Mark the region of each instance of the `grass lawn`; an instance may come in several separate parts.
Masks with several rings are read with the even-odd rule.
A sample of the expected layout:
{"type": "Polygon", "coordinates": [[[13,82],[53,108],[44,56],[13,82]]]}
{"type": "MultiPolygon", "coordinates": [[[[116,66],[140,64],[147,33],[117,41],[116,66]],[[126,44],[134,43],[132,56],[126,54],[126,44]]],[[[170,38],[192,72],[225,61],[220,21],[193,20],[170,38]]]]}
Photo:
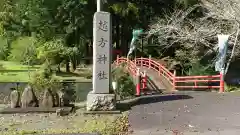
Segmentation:
{"type": "MultiPolygon", "coordinates": [[[[28,82],[32,74],[40,68],[40,65],[29,66],[20,64],[20,63],[9,61],[0,61],[0,64],[2,64],[4,69],[0,69],[0,82],[28,82]]],[[[87,69],[81,69],[79,70],[75,73],[67,73],[65,72],[57,73],[57,78],[59,78],[61,80],[67,80],[81,82],[88,82],[92,80],[88,79],[87,79],[83,76],[86,76],[86,73],[89,73],[89,69],[85,68],[87,69]]]]}
{"type": "Polygon", "coordinates": [[[27,72],[13,72],[9,71],[11,72],[3,72],[5,73],[1,72],[0,75],[0,82],[28,82],[29,78],[29,73],[27,72]]]}
{"type": "Polygon", "coordinates": [[[40,65],[29,66],[27,65],[23,65],[19,63],[10,61],[0,61],[0,65],[1,63],[5,69],[8,70],[36,70],[40,68],[40,65]]]}

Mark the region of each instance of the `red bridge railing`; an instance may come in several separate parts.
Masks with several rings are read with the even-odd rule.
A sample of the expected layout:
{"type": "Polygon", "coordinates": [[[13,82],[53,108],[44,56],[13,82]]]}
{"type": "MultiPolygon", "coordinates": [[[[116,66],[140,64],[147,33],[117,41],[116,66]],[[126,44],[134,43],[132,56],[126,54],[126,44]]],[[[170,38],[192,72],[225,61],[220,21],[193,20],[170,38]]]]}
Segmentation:
{"type": "Polygon", "coordinates": [[[126,64],[126,66],[125,66],[129,73],[136,78],[136,96],[140,96],[141,92],[142,89],[142,92],[145,88],[146,90],[146,84],[147,82],[146,77],[147,79],[146,74],[145,72],[140,72],[140,70],[134,62],[129,59],[121,57],[117,57],[117,60],[113,63],[116,65],[126,64]]]}
{"type": "Polygon", "coordinates": [[[221,81],[222,76],[221,73],[220,75],[206,76],[184,76],[174,77],[176,78],[175,82],[178,83],[192,83],[195,85],[179,86],[177,84],[176,88],[191,88],[195,89],[197,88],[204,89],[211,89],[218,88],[222,93],[224,90],[224,84],[222,80],[221,81]],[[210,84],[214,83],[218,83],[219,82],[218,86],[213,86],[209,85],[210,82],[210,84]],[[197,85],[200,83],[202,83],[202,85],[197,85]],[[207,84],[208,85],[203,85],[203,84],[207,84]]]}
{"type": "Polygon", "coordinates": [[[122,57],[117,57],[116,64],[117,65],[119,65],[125,63],[126,65],[126,67],[129,73],[130,73],[134,76],[136,76],[137,71],[137,67],[135,63],[129,59],[122,57]]]}
{"type": "Polygon", "coordinates": [[[219,89],[219,92],[224,92],[224,84],[223,75],[220,73],[219,75],[199,76],[176,76],[176,74],[174,71],[173,73],[171,72],[164,66],[158,62],[155,61],[150,58],[136,58],[135,60],[131,60],[127,58],[119,57],[117,57],[116,64],[118,65],[122,63],[126,63],[128,71],[133,75],[136,76],[137,71],[137,67],[147,67],[154,70],[158,73],[158,75],[162,77],[170,84],[172,88],[171,87],[172,90],[181,89],[219,89]],[[215,83],[217,83],[213,86],[211,85],[215,83]]]}
{"type": "Polygon", "coordinates": [[[134,60],[135,64],[138,66],[145,67],[149,67],[147,68],[152,69],[156,71],[157,73],[158,71],[159,76],[161,76],[165,78],[168,82],[168,84],[169,82],[171,86],[172,84],[173,89],[175,89],[174,86],[175,88],[175,83],[174,79],[175,77],[174,73],[172,73],[161,64],[155,61],[148,58],[136,58],[136,60],[134,60]]]}

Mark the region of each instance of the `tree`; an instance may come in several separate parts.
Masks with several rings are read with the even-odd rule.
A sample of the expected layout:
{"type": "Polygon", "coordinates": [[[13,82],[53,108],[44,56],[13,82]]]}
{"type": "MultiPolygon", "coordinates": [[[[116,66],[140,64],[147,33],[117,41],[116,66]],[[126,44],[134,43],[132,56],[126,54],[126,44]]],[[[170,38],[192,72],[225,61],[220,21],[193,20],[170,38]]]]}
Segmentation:
{"type": "MultiPolygon", "coordinates": [[[[235,4],[229,7],[222,6],[224,0],[219,0],[218,4],[216,3],[203,3],[203,5],[197,5],[187,9],[188,10],[177,10],[169,16],[159,18],[156,24],[155,22],[148,34],[156,36],[156,39],[154,43],[158,48],[159,52],[168,52],[166,53],[162,53],[161,57],[169,56],[176,61],[180,61],[180,62],[184,67],[186,71],[196,66],[192,66],[199,63],[204,66],[197,66],[199,67],[205,67],[205,72],[209,69],[213,70],[214,65],[217,52],[217,34],[229,34],[231,35],[229,43],[231,47],[236,48],[237,41],[239,26],[238,20],[238,16],[239,15],[235,14],[238,9],[235,4]],[[232,8],[231,12],[225,12],[232,8]]],[[[238,57],[239,53],[238,49],[233,49],[234,53],[234,57],[238,57]]],[[[227,5],[231,5],[231,3],[224,3],[227,5]]]]}
{"type": "Polygon", "coordinates": [[[62,61],[63,61],[66,56],[65,55],[65,51],[64,53],[65,49],[64,40],[62,39],[55,39],[51,41],[49,41],[45,43],[41,46],[38,49],[37,47],[38,54],[38,58],[46,62],[48,66],[49,65],[57,65],[58,69],[59,72],[60,70],[60,65],[62,61]]]}
{"type": "MultiPolygon", "coordinates": [[[[85,55],[86,53],[85,47],[83,47],[89,39],[92,39],[92,23],[88,23],[92,21],[92,15],[94,12],[92,5],[93,3],[86,0],[55,0],[51,1],[45,0],[40,1],[38,0],[26,0],[12,1],[8,0],[8,3],[4,6],[8,7],[8,14],[2,12],[6,19],[3,18],[1,21],[3,25],[4,30],[6,30],[8,37],[12,37],[14,39],[18,37],[25,36],[34,36],[40,39],[48,42],[57,38],[63,39],[65,47],[74,48],[72,51],[77,49],[78,51],[82,52],[81,55],[85,55]]],[[[64,57],[66,64],[67,69],[70,59],[73,63],[74,66],[79,60],[72,60],[73,56],[69,57],[64,57]]],[[[71,52],[71,54],[76,54],[77,53],[71,52]]],[[[75,59],[78,58],[74,55],[75,59]]],[[[7,8],[4,10],[7,11],[7,8]]]]}
{"type": "MultiPolygon", "coordinates": [[[[81,0],[31,0],[4,0],[3,12],[0,11],[2,16],[1,22],[8,38],[11,37],[11,41],[18,37],[25,36],[34,36],[49,43],[51,40],[62,39],[64,43],[64,47],[68,48],[72,51],[70,57],[63,57],[67,68],[69,67],[68,63],[71,62],[74,66],[80,61],[79,56],[79,52],[81,57],[92,54],[88,52],[90,44],[92,46],[92,19],[93,15],[96,10],[96,5],[95,1],[81,0]],[[78,49],[78,53],[74,52],[78,49]]],[[[172,11],[172,9],[176,4],[176,0],[167,0],[169,1],[157,0],[152,1],[146,0],[141,0],[137,1],[131,0],[121,0],[123,1],[108,0],[104,5],[104,10],[108,11],[112,13],[113,27],[113,44],[116,43],[116,48],[121,48],[125,55],[128,50],[128,46],[132,37],[132,30],[138,28],[149,29],[149,23],[156,17],[172,11]]],[[[188,0],[182,0],[185,2],[188,0]]]]}
{"type": "Polygon", "coordinates": [[[15,61],[19,62],[23,64],[33,65],[35,64],[39,64],[37,58],[36,47],[37,49],[36,42],[37,44],[37,39],[33,37],[19,37],[11,43],[10,53],[8,57],[8,60],[15,61]]]}

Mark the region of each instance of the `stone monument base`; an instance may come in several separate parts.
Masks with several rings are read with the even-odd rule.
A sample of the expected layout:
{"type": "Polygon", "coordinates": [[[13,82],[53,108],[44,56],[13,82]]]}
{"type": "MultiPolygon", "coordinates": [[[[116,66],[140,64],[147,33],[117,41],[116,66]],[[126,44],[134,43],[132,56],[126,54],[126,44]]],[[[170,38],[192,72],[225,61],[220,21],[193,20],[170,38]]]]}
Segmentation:
{"type": "Polygon", "coordinates": [[[92,91],[88,93],[87,98],[87,111],[115,111],[116,109],[116,99],[115,94],[99,94],[93,93],[92,91]]]}

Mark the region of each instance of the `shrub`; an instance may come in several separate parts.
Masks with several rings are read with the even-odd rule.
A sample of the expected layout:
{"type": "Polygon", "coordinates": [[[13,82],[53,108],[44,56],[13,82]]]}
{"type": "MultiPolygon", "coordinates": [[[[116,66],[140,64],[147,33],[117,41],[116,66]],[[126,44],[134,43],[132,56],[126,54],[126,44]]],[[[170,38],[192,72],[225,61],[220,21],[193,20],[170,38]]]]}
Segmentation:
{"type": "Polygon", "coordinates": [[[31,76],[30,81],[31,82],[29,82],[32,87],[38,91],[40,91],[40,92],[45,89],[47,88],[51,88],[53,91],[58,90],[62,88],[62,86],[60,82],[61,81],[57,79],[54,75],[54,73],[50,65],[44,64],[39,71],[37,71],[31,76]]]}
{"type": "Polygon", "coordinates": [[[134,96],[135,92],[135,86],[130,74],[129,73],[125,71],[123,67],[120,67],[113,69],[113,81],[117,82],[117,89],[115,91],[116,94],[120,96],[121,99],[124,99],[125,98],[134,96]]]}
{"type": "Polygon", "coordinates": [[[237,91],[240,90],[239,86],[230,85],[226,83],[224,83],[224,90],[227,92],[237,91]]]}
{"type": "Polygon", "coordinates": [[[176,0],[176,4],[178,4],[184,7],[185,8],[191,7],[192,6],[200,2],[198,1],[200,0],[176,0]]]}
{"type": "Polygon", "coordinates": [[[22,37],[18,38],[14,41],[11,44],[10,56],[9,54],[8,59],[8,60],[15,61],[19,62],[23,64],[27,64],[31,65],[38,64],[39,62],[39,60],[37,58],[37,53],[36,48],[37,40],[35,38],[31,37],[22,37]]]}
{"type": "Polygon", "coordinates": [[[68,51],[66,47],[64,46],[65,44],[63,39],[55,39],[44,43],[43,45],[38,47],[37,50],[37,57],[43,61],[50,63],[52,65],[59,65],[64,59],[67,55],[65,53],[69,52],[68,51]]]}
{"type": "Polygon", "coordinates": [[[6,70],[3,65],[4,64],[0,64],[0,72],[2,70],[6,70]]]}
{"type": "Polygon", "coordinates": [[[207,66],[205,66],[199,63],[200,62],[196,62],[194,63],[193,63],[187,74],[188,75],[210,75],[219,74],[215,72],[211,67],[207,66]]]}
{"type": "Polygon", "coordinates": [[[8,56],[9,52],[9,48],[7,39],[1,36],[0,37],[0,59],[2,60],[6,60],[8,56]]]}
{"type": "Polygon", "coordinates": [[[77,87],[76,89],[76,83],[74,82],[63,82],[61,86],[63,86],[64,89],[62,89],[62,92],[66,93],[68,96],[69,101],[71,102],[75,102],[77,98],[76,91],[77,87]]]}
{"type": "Polygon", "coordinates": [[[3,75],[4,73],[5,72],[1,70],[6,70],[4,66],[2,65],[4,64],[0,64],[0,74],[3,75]]]}
{"type": "Polygon", "coordinates": [[[101,134],[102,135],[128,135],[128,126],[129,128],[128,116],[125,114],[120,117],[119,117],[115,120],[111,122],[107,121],[101,121],[95,120],[97,121],[88,121],[85,126],[86,127],[82,129],[82,132],[92,133],[96,133],[96,132],[101,134]]]}

